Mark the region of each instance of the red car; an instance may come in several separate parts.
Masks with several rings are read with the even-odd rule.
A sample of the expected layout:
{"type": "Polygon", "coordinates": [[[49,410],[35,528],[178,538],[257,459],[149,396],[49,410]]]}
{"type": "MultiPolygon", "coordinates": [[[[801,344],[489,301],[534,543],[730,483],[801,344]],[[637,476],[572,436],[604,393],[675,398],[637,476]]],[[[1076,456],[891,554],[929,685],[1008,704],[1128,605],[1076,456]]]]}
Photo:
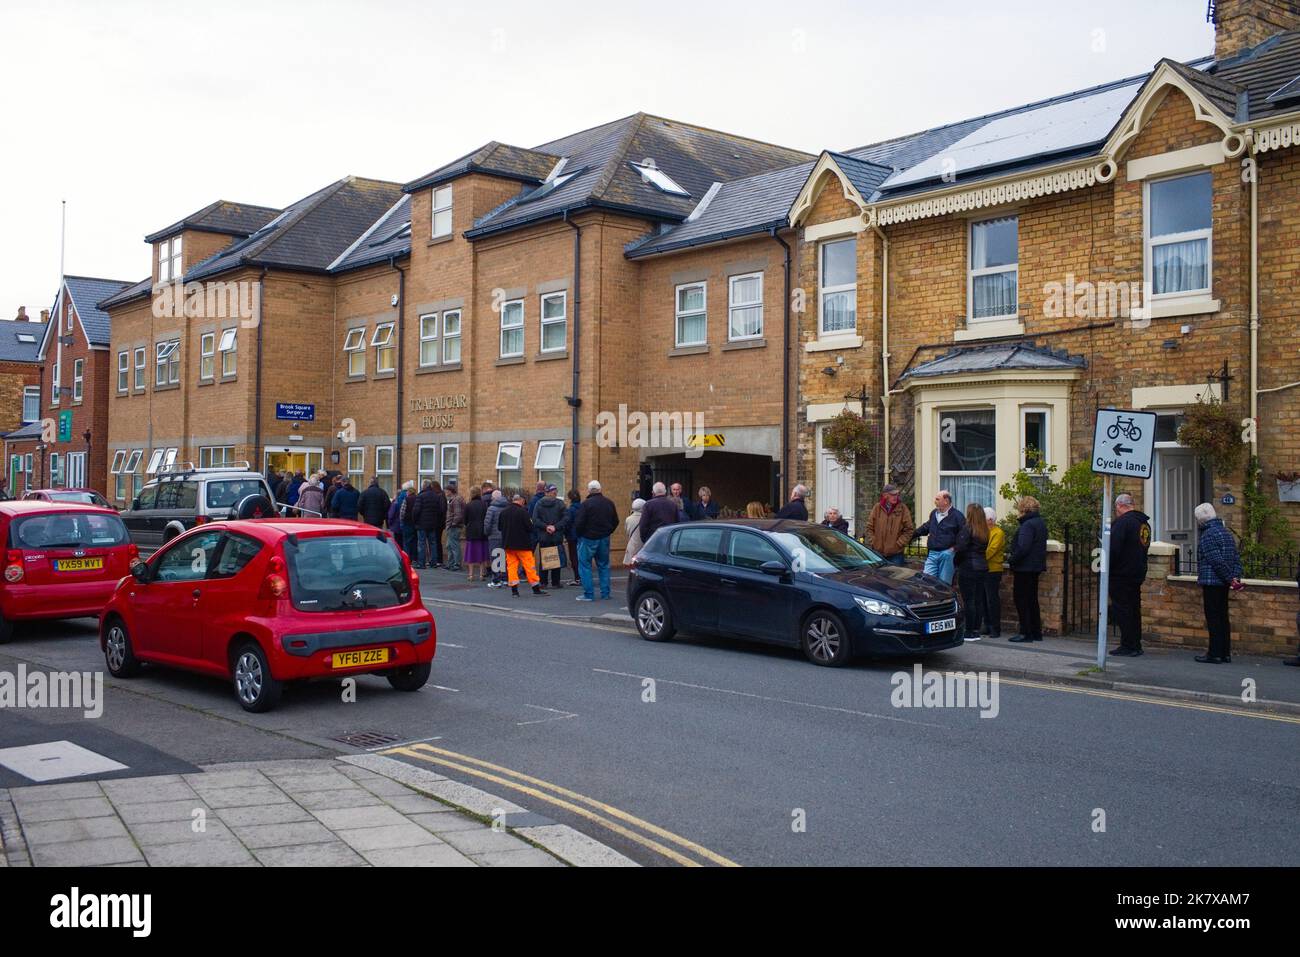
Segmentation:
{"type": "Polygon", "coordinates": [[[74,489],[38,489],[28,490],[23,496],[23,500],[36,500],[66,503],[76,503],[92,505],[103,508],[113,508],[106,498],[96,490],[76,488],[74,489]]]}
{"type": "Polygon", "coordinates": [[[15,621],[98,616],[134,560],[138,561],[138,550],[131,543],[117,511],[85,505],[32,501],[0,501],[0,531],[6,546],[4,577],[0,585],[0,643],[12,637],[15,621]]]}
{"type": "Polygon", "coordinates": [[[427,684],[436,647],[435,622],[420,597],[418,578],[390,534],[356,522],[315,519],[272,519],[215,522],[199,526],[171,540],[146,561],[137,561],[111,597],[100,618],[100,642],[110,674],[125,678],[138,673],[143,662],[171,666],[232,679],[237,700],[246,711],[261,712],[276,706],[286,681],[381,673],[397,691],[416,691],[427,684]]]}

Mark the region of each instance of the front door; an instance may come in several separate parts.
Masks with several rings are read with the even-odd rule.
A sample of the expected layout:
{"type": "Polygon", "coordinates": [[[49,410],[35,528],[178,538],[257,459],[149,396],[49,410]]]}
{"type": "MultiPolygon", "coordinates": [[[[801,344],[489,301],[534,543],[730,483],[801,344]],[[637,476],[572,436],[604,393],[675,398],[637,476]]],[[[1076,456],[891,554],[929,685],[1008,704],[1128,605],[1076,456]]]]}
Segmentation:
{"type": "Polygon", "coordinates": [[[1202,470],[1193,452],[1181,449],[1158,449],[1156,453],[1153,528],[1156,540],[1176,545],[1180,551],[1180,560],[1185,567],[1196,559],[1197,536],[1194,509],[1204,498],[1202,470]]]}
{"type": "Polygon", "coordinates": [[[823,431],[826,426],[819,426],[817,432],[817,464],[816,485],[813,491],[815,509],[809,514],[810,521],[821,522],[828,507],[838,508],[843,518],[848,521],[850,534],[856,536],[864,533],[857,528],[855,521],[855,471],[853,467],[845,468],[837,463],[833,454],[823,448],[823,431]]]}
{"type": "Polygon", "coordinates": [[[86,488],[86,455],[83,451],[78,453],[69,453],[67,457],[67,488],[86,488]]]}
{"type": "Polygon", "coordinates": [[[307,476],[323,468],[324,449],[285,449],[268,449],[265,454],[264,474],[273,469],[278,474],[286,470],[293,474],[302,473],[307,476]]]}

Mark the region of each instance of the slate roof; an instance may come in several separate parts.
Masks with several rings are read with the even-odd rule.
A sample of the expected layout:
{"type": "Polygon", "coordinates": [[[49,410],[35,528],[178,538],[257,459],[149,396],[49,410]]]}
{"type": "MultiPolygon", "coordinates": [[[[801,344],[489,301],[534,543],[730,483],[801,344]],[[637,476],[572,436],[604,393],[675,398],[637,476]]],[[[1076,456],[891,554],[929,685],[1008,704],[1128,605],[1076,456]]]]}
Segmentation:
{"type": "Polygon", "coordinates": [[[905,372],[900,378],[905,379],[1012,370],[1068,370],[1086,367],[1086,360],[1081,357],[1024,343],[1007,343],[995,345],[958,347],[936,358],[920,364],[905,372]]]}
{"type": "MultiPolygon", "coordinates": [[[[67,276],[65,282],[81,324],[91,345],[108,346],[111,340],[109,315],[100,308],[100,303],[131,285],[128,281],[91,278],[87,277],[67,276]]],[[[58,316],[57,310],[51,310],[51,316],[58,316]]]]}
{"type": "Polygon", "coordinates": [[[204,279],[240,266],[268,267],[308,272],[326,272],[334,261],[402,197],[400,184],[350,176],[340,180],[294,203],[259,230],[191,267],[183,277],[186,282],[204,279]]]}
{"type": "Polygon", "coordinates": [[[1300,77],[1300,31],[1292,31],[1274,36],[1251,49],[1209,67],[1206,72],[1218,80],[1242,89],[1246,95],[1247,114],[1239,122],[1253,121],[1293,111],[1300,105],[1294,98],[1280,98],[1270,102],[1268,98],[1288,84],[1300,77]]]}
{"type": "Polygon", "coordinates": [[[100,301],[97,305],[101,311],[106,311],[131,301],[151,294],[153,284],[152,277],[147,277],[139,282],[129,285],[118,292],[100,301]]]}
{"type": "Polygon", "coordinates": [[[331,264],[330,271],[335,273],[342,272],[409,255],[411,246],[411,195],[404,195],[394,205],[331,264]]]}
{"type": "Polygon", "coordinates": [[[0,320],[0,361],[11,362],[37,362],[41,343],[44,337],[48,323],[26,321],[0,320]],[[31,342],[20,341],[19,335],[32,338],[31,342]]]}
{"type": "Polygon", "coordinates": [[[33,439],[41,437],[43,430],[43,423],[39,420],[35,422],[27,424],[13,431],[4,434],[3,438],[7,440],[33,439]]]}
{"type": "Polygon", "coordinates": [[[409,193],[445,182],[470,172],[482,172],[536,184],[541,183],[560,160],[560,156],[537,150],[532,150],[491,141],[478,149],[434,171],[407,184],[402,188],[409,193]]]}
{"type": "Polygon", "coordinates": [[[187,229],[243,237],[251,234],[271,221],[281,211],[270,208],[219,200],[165,228],[145,237],[145,242],[152,243],[187,229]]]}

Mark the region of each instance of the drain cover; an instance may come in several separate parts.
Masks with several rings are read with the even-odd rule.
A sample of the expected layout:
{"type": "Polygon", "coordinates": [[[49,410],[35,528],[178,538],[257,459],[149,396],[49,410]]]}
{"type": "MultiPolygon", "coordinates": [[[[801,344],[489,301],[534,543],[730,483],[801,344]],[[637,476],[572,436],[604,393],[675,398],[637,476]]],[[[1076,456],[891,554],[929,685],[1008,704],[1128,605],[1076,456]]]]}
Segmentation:
{"type": "Polygon", "coordinates": [[[376,748],[395,743],[400,740],[400,736],[392,733],[376,731],[353,731],[332,737],[331,740],[339,741],[354,747],[369,749],[376,748]]]}

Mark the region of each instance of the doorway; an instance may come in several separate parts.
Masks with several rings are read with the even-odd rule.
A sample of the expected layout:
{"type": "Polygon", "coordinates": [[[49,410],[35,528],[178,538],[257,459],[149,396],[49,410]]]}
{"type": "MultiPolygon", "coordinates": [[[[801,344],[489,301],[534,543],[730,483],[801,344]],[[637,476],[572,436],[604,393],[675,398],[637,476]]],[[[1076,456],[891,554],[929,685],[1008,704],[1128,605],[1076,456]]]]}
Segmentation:
{"type": "Polygon", "coordinates": [[[1197,534],[1194,510],[1199,503],[1209,500],[1210,485],[1208,472],[1201,464],[1194,453],[1181,447],[1156,448],[1151,501],[1153,507],[1152,526],[1155,539],[1178,546],[1180,563],[1188,568],[1196,559],[1197,534]]]}
{"type": "Polygon", "coordinates": [[[813,490],[814,507],[810,512],[810,521],[819,522],[827,509],[834,505],[848,523],[850,534],[856,536],[863,533],[856,527],[855,516],[855,470],[852,466],[845,468],[836,461],[833,453],[823,447],[824,424],[817,427],[816,452],[816,484],[813,490]]]}
{"type": "Polygon", "coordinates": [[[323,468],[324,452],[323,448],[269,448],[265,450],[263,474],[273,470],[278,473],[288,470],[293,474],[301,473],[308,475],[323,468]]]}

